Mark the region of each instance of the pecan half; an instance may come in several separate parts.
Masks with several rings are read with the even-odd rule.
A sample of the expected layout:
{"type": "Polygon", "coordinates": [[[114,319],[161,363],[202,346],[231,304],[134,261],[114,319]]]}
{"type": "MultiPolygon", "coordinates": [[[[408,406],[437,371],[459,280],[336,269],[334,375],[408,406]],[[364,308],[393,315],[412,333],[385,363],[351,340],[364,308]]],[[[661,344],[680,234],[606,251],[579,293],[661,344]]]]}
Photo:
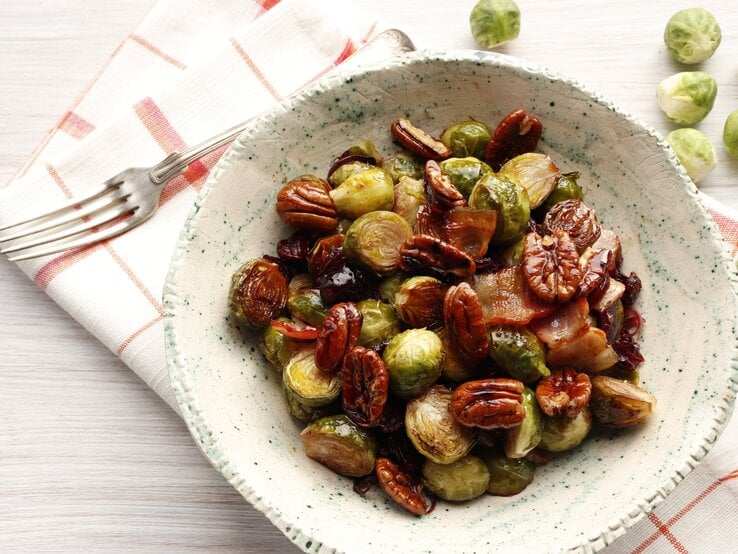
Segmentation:
{"type": "Polygon", "coordinates": [[[331,186],[319,179],[311,177],[302,177],[286,184],[277,195],[276,209],[280,218],[286,223],[297,228],[310,231],[325,232],[334,230],[338,224],[337,212],[329,193],[331,186]]]}
{"type": "Polygon", "coordinates": [[[332,372],[338,369],[343,362],[346,355],[354,346],[358,337],[363,321],[363,317],[354,304],[348,302],[337,304],[331,307],[322,323],[317,339],[315,354],[315,362],[318,368],[327,372],[332,372]]]}
{"type": "Polygon", "coordinates": [[[424,184],[425,192],[429,203],[432,209],[444,212],[456,207],[463,207],[467,205],[466,199],[452,183],[450,177],[442,172],[438,163],[433,160],[428,160],[425,165],[424,184]]]}
{"type": "Polygon", "coordinates": [[[232,277],[229,298],[230,308],[238,319],[257,327],[264,327],[279,315],[286,306],[288,294],[288,282],[277,264],[257,258],[241,267],[232,277]]]}
{"type": "Polygon", "coordinates": [[[451,412],[458,422],[466,426],[487,429],[515,427],[521,423],[526,415],[522,402],[523,383],[514,379],[502,378],[492,378],[466,382],[453,391],[450,407],[451,412]]]}
{"type": "Polygon", "coordinates": [[[391,124],[390,130],[395,139],[404,147],[411,152],[425,159],[440,160],[446,159],[452,155],[452,151],[445,144],[414,125],[408,119],[398,119],[391,124]]]}
{"type": "Polygon", "coordinates": [[[431,271],[442,275],[450,274],[462,277],[467,277],[474,274],[476,267],[472,257],[446,242],[434,237],[426,235],[415,235],[403,244],[400,250],[400,257],[399,268],[407,272],[416,272],[431,271]]]}
{"type": "Polygon", "coordinates": [[[580,253],[593,244],[600,236],[601,230],[595,211],[585,205],[581,200],[573,199],[559,202],[550,209],[544,219],[543,226],[546,233],[551,234],[558,229],[567,232],[580,253]]]}
{"type": "Polygon", "coordinates": [[[500,123],[495,130],[486,147],[485,160],[496,172],[507,161],[521,154],[534,151],[536,148],[542,132],[542,123],[535,117],[529,117],[524,110],[520,109],[509,113],[500,123]]]}
{"type": "Polygon", "coordinates": [[[359,346],[354,346],[345,357],[342,370],[342,395],[344,411],[357,424],[366,427],[374,427],[379,425],[388,396],[389,388],[389,373],[382,359],[376,351],[359,346]]]}
{"type": "Polygon", "coordinates": [[[591,384],[589,376],[584,373],[579,373],[572,369],[553,370],[551,375],[542,379],[537,385],[535,393],[538,403],[544,413],[549,416],[561,416],[574,417],[586,407],[589,402],[591,394],[591,384]]]}
{"type": "Polygon", "coordinates": [[[542,237],[536,233],[529,233],[525,238],[523,257],[523,273],[529,287],[534,294],[541,299],[548,302],[565,302],[572,298],[581,280],[581,272],[579,266],[579,256],[576,248],[566,232],[557,230],[553,236],[549,235],[542,237]]]}
{"type": "Polygon", "coordinates": [[[451,341],[458,351],[468,358],[470,362],[477,363],[484,359],[488,353],[489,343],[481,305],[476,293],[468,283],[461,283],[448,289],[444,299],[443,308],[444,321],[451,341]]]}
{"type": "Polygon", "coordinates": [[[393,500],[409,512],[418,515],[424,515],[433,510],[434,501],[424,494],[424,486],[420,483],[413,483],[409,476],[405,473],[393,462],[387,458],[378,458],[375,463],[375,471],[379,485],[393,500]]]}

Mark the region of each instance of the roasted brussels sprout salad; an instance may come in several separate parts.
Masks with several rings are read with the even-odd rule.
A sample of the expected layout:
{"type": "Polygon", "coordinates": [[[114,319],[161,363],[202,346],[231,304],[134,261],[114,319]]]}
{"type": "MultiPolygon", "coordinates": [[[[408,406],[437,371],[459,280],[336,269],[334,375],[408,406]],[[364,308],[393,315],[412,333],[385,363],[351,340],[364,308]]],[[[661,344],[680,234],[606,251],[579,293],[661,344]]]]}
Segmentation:
{"type": "Polygon", "coordinates": [[[507,496],[520,493],[532,481],[537,466],[579,446],[595,426],[619,428],[640,424],[655,408],[656,399],[638,384],[638,366],[644,361],[638,342],[641,318],[633,306],[642,285],[636,273],[623,273],[621,239],[601,224],[595,211],[585,203],[577,171],[563,171],[546,155],[536,151],[542,128],[540,120],[516,109],[493,128],[471,118],[449,124],[437,137],[403,117],[387,125],[399,151],[384,156],[366,139],[337,156],[323,177],[299,175],[278,190],[276,211],[295,232],[277,243],[277,254],[246,261],[233,276],[229,296],[230,313],[242,325],[260,330],[259,349],[281,378],[286,410],[305,426],[300,435],[307,456],[339,474],[354,478],[354,490],[363,495],[374,483],[408,512],[421,516],[433,509],[436,499],[458,503],[486,494],[507,496]]]}

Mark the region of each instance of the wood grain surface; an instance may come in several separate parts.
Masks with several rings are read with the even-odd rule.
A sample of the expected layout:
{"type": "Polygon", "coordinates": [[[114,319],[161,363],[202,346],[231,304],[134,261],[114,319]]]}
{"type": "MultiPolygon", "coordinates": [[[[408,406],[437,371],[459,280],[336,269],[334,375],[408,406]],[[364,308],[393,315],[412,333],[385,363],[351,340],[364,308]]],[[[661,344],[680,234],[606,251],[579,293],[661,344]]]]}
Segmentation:
{"type": "MultiPolygon", "coordinates": [[[[257,511],[250,507],[201,456],[181,420],[127,368],[41,292],[14,265],[0,260],[0,469],[0,551],[204,551],[297,552],[296,548],[257,511]]],[[[114,2],[71,0],[4,0],[0,5],[0,183],[9,178],[115,48],[123,40],[149,8],[153,0],[121,0],[114,2]]],[[[670,60],[661,41],[662,26],[681,4],[665,0],[612,2],[583,0],[519,1],[524,16],[521,38],[500,50],[575,77],[665,133],[671,129],[655,102],[655,84],[671,73],[685,69],[670,60]]],[[[714,11],[723,27],[724,45],[704,67],[717,77],[721,90],[713,112],[700,127],[715,143],[721,163],[702,189],[738,209],[738,162],[729,159],[720,142],[723,120],[738,104],[738,4],[714,0],[700,3],[714,11]]],[[[421,47],[474,48],[466,20],[474,1],[432,3],[415,0],[374,0],[388,24],[405,29],[421,47]]]]}

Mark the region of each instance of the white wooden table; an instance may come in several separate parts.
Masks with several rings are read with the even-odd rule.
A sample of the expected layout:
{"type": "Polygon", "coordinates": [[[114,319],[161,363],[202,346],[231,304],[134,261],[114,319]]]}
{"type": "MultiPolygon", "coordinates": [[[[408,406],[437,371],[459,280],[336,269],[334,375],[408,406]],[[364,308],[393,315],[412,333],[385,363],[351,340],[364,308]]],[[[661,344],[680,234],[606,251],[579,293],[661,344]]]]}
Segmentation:
{"type": "MultiPolygon", "coordinates": [[[[296,552],[296,548],[259,513],[250,507],[199,454],[182,422],[135,375],[52,302],[13,265],[0,261],[0,490],[0,551],[103,550],[296,552]]],[[[116,2],[84,2],[80,0],[4,0],[0,5],[0,181],[6,181],[110,54],[145,13],[153,0],[120,0],[116,2]]],[[[613,2],[582,0],[518,0],[524,16],[521,38],[500,50],[575,77],[665,133],[672,128],[661,115],[655,100],[655,86],[661,79],[683,68],[669,59],[661,41],[664,24],[679,5],[666,0],[613,2]]],[[[700,2],[716,14],[723,28],[724,44],[704,67],[718,79],[720,91],[713,113],[699,127],[714,141],[721,161],[702,189],[738,209],[738,161],[729,160],[719,138],[726,115],[738,107],[738,4],[713,0],[700,2]]],[[[381,9],[386,22],[405,29],[420,46],[473,48],[466,19],[474,1],[433,3],[417,0],[374,0],[371,6],[381,9]]]]}

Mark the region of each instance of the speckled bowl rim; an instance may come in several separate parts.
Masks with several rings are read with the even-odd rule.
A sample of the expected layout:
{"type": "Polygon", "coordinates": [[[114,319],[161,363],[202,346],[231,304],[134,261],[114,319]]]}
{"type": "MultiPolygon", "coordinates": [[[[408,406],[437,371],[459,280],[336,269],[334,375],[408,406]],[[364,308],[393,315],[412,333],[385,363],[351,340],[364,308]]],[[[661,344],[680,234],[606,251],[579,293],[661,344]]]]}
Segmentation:
{"type": "MultiPolygon", "coordinates": [[[[184,356],[177,339],[175,322],[178,316],[177,289],[178,270],[197,227],[198,214],[212,192],[217,187],[219,173],[229,166],[228,156],[231,146],[218,162],[203,186],[187,218],[173,254],[163,292],[164,320],[168,370],[177,401],[185,421],[196,443],[208,460],[247,501],[260,511],[297,546],[307,552],[342,552],[339,545],[328,545],[302,532],[295,522],[284,520],[278,510],[256,495],[249,485],[247,476],[234,469],[220,446],[217,433],[213,432],[188,382],[184,356]],[[311,548],[304,547],[312,541],[311,548]]],[[[680,184],[699,209],[704,221],[710,229],[710,238],[721,252],[727,268],[733,295],[738,295],[738,274],[727,247],[707,210],[700,200],[699,193],[670,146],[654,128],[622,110],[610,100],[575,80],[544,68],[528,64],[522,60],[501,54],[471,50],[422,50],[393,57],[379,63],[337,72],[318,81],[295,96],[286,99],[254,120],[244,134],[251,132],[291,105],[341,84],[348,78],[368,71],[387,70],[420,61],[452,62],[457,61],[474,61],[507,69],[521,76],[540,76],[562,83],[587,95],[595,102],[643,130],[645,134],[654,138],[672,166],[680,184]]],[[[731,373],[719,407],[721,415],[713,420],[712,432],[703,437],[696,451],[688,454],[682,468],[666,479],[665,483],[648,494],[629,513],[619,517],[598,535],[572,547],[571,551],[595,552],[610,544],[661,503],[674,488],[698,465],[714,444],[730,418],[738,389],[738,346],[735,346],[731,362],[731,373]]],[[[734,325],[733,334],[735,339],[737,332],[734,325]]]]}

